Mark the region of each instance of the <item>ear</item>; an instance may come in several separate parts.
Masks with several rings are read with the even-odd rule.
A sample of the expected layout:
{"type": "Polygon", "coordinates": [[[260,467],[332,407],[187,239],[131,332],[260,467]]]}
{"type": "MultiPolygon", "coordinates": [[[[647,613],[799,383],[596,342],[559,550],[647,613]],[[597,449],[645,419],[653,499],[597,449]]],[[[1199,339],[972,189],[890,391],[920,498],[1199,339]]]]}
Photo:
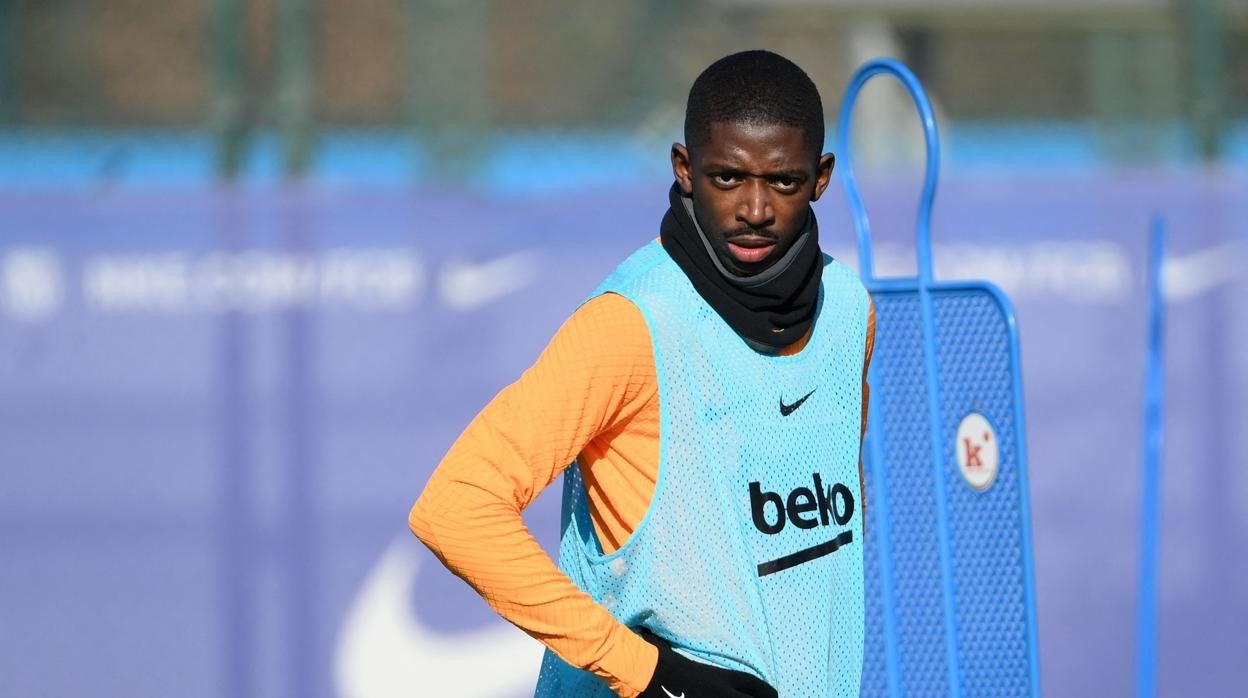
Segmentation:
{"type": "Polygon", "coordinates": [[[817,171],[814,191],[812,192],[811,201],[817,201],[822,195],[830,183],[831,174],[834,168],[835,160],[835,156],[831,153],[825,153],[820,158],[817,167],[817,171]]]}
{"type": "Polygon", "coordinates": [[[671,160],[674,177],[683,194],[687,196],[692,196],[693,175],[690,156],[687,148],[679,143],[673,143],[671,150],[671,160]]]}

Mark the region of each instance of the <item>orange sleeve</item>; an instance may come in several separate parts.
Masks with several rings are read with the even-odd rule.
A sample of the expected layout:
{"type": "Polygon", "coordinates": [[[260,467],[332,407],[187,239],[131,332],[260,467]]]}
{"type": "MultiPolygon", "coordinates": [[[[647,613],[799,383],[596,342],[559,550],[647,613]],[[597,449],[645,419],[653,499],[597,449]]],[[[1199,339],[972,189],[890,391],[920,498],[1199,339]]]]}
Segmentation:
{"type": "Polygon", "coordinates": [[[863,384],[862,424],[861,429],[864,438],[867,427],[867,421],[869,397],[868,371],[873,354],[876,328],[876,317],[874,303],[869,297],[869,311],[865,341],[865,350],[863,372],[862,376],[863,384]]]}
{"type": "MultiPolygon", "coordinates": [[[[862,378],[863,382],[862,393],[861,439],[865,438],[867,428],[869,393],[868,371],[873,354],[876,328],[876,315],[873,300],[869,298],[869,312],[866,332],[864,362],[862,378]]],[[[865,535],[867,525],[867,501],[865,493],[865,479],[861,454],[861,440],[860,440],[859,472],[860,476],[860,495],[863,529],[865,535]]]]}
{"type": "Polygon", "coordinates": [[[650,682],[657,660],[657,650],[619,622],[571,582],[538,544],[521,518],[521,511],[576,458],[593,438],[632,418],[657,392],[652,349],[644,318],[633,304],[619,296],[607,294],[588,301],[569,318],[537,360],[516,382],[501,391],[474,419],[439,464],[409,515],[410,528],[452,572],[470,584],[500,615],[548,647],[567,662],[597,674],[620,696],[636,696],[650,682]]]}

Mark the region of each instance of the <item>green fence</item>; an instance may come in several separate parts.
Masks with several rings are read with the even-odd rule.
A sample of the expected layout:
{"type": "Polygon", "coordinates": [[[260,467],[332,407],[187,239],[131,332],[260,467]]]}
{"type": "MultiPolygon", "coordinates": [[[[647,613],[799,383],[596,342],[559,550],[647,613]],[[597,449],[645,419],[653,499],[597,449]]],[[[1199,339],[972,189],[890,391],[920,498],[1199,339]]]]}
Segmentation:
{"type": "Polygon", "coordinates": [[[319,132],[342,128],[389,129],[412,134],[451,170],[466,168],[483,142],[483,132],[644,133],[677,124],[688,84],[711,59],[738,49],[761,46],[780,50],[808,69],[831,102],[855,66],[875,55],[894,55],[910,64],[938,98],[942,117],[951,121],[1094,124],[1100,142],[1116,162],[1149,163],[1163,158],[1156,134],[1180,127],[1202,159],[1218,160],[1232,124],[1248,119],[1248,2],[1215,0],[1110,2],[1070,2],[954,0],[924,4],[844,0],[816,3],[778,0],[666,2],[451,0],[180,0],[83,3],[70,0],[16,0],[0,3],[0,122],[14,129],[179,129],[211,132],[219,148],[218,171],[227,176],[237,171],[249,139],[261,132],[280,133],[284,172],[296,177],[308,169],[319,132]]]}

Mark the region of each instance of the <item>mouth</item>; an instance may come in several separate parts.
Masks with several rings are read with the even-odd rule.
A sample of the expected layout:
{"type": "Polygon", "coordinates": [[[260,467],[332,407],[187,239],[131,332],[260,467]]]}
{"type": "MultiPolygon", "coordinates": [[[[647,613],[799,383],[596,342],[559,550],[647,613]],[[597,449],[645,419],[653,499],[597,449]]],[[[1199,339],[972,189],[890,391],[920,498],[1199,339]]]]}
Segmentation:
{"type": "Polygon", "coordinates": [[[727,242],[728,251],[737,262],[744,264],[756,264],[765,260],[776,248],[776,241],[770,237],[754,234],[745,234],[732,237],[727,242]]]}

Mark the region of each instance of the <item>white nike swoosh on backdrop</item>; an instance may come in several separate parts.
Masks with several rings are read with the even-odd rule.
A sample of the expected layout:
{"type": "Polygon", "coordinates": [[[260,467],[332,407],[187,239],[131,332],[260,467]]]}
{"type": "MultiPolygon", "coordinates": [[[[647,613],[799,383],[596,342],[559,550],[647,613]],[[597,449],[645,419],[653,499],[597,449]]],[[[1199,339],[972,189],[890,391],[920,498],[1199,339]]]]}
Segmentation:
{"type": "Polygon", "coordinates": [[[471,310],[516,292],[535,281],[538,275],[539,263],[538,255],[530,251],[523,251],[505,255],[486,262],[472,263],[459,260],[448,261],[444,266],[438,279],[438,288],[441,299],[449,307],[455,310],[471,310]]]}
{"type": "Polygon", "coordinates": [[[542,645],[507,623],[467,632],[439,633],[422,624],[409,603],[420,560],[414,542],[402,537],[390,546],[366,578],[348,610],[338,636],[334,660],[336,695],[346,698],[410,698],[414,696],[454,696],[458,698],[498,698],[532,692],[542,657],[542,645]]]}
{"type": "Polygon", "coordinates": [[[1237,241],[1231,241],[1185,255],[1169,255],[1164,260],[1162,270],[1162,287],[1164,296],[1171,301],[1185,300],[1195,297],[1233,280],[1241,273],[1244,262],[1248,257],[1248,245],[1237,241]]]}

